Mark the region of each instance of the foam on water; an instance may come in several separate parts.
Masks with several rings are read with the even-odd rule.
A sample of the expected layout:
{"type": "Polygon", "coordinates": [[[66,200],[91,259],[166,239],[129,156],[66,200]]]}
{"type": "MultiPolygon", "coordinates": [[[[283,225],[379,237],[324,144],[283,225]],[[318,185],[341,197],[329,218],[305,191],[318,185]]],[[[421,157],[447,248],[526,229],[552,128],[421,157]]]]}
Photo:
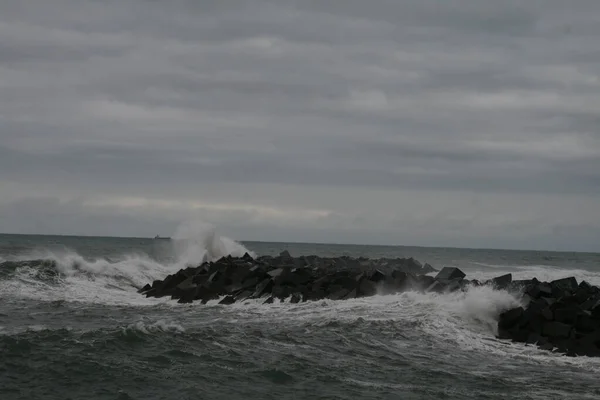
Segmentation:
{"type": "Polygon", "coordinates": [[[526,279],[530,279],[534,277],[541,281],[551,281],[568,277],[575,277],[579,282],[586,281],[590,284],[600,286],[600,271],[592,271],[580,269],[567,269],[549,265],[510,266],[510,265],[487,265],[480,270],[468,271],[467,274],[468,278],[473,279],[485,280],[505,274],[511,273],[514,280],[526,279]]]}
{"type": "MultiPolygon", "coordinates": [[[[410,292],[394,295],[379,296],[341,301],[324,300],[297,304],[279,303],[263,305],[264,300],[253,300],[229,306],[218,305],[218,300],[207,305],[221,311],[218,320],[237,324],[249,321],[267,324],[284,324],[289,327],[303,328],[308,332],[326,327],[339,326],[356,331],[371,332],[375,329],[379,331],[388,331],[392,336],[400,333],[417,339],[421,337],[431,341],[431,345],[443,349],[459,349],[466,352],[475,351],[492,355],[498,358],[515,358],[543,364],[551,363],[572,366],[600,372],[600,360],[586,357],[572,358],[540,350],[536,347],[496,339],[498,314],[504,310],[521,305],[519,300],[507,292],[489,287],[473,287],[467,291],[447,294],[439,294],[410,292]]],[[[401,354],[405,346],[415,341],[398,340],[393,343],[397,348],[392,350],[401,354]]]]}
{"type": "Polygon", "coordinates": [[[215,260],[226,255],[241,256],[246,252],[255,255],[242,245],[229,238],[218,235],[214,227],[206,224],[192,222],[181,225],[172,239],[176,257],[174,262],[163,264],[144,254],[131,254],[112,261],[104,258],[90,260],[71,250],[54,250],[40,249],[5,260],[23,264],[16,269],[13,276],[0,281],[0,296],[11,299],[22,298],[49,301],[63,300],[73,302],[94,303],[116,305],[152,305],[160,303],[172,304],[169,298],[147,299],[137,293],[136,289],[156,279],[160,279],[189,265],[197,265],[206,260],[215,260]],[[55,269],[45,271],[40,269],[40,260],[44,260],[55,269]]]}

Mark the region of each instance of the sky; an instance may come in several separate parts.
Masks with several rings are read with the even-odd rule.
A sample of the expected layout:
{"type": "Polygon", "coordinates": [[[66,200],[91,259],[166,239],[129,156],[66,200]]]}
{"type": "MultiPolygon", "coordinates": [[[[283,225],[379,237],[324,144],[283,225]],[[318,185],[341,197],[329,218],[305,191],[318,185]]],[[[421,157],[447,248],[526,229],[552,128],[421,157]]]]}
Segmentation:
{"type": "Polygon", "coordinates": [[[185,221],[211,222],[222,233],[239,240],[290,241],[600,251],[600,0],[412,0],[278,1],[182,0],[3,0],[0,4],[0,232],[134,236],[169,236],[185,221]]]}

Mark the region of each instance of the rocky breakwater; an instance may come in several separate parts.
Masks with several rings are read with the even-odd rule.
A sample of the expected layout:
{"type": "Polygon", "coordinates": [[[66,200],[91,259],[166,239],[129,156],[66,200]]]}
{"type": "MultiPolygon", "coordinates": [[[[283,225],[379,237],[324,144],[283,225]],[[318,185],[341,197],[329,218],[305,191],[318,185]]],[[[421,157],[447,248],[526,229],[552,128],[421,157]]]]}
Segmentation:
{"type": "Polygon", "coordinates": [[[466,275],[456,268],[444,268],[435,278],[426,274],[437,271],[432,267],[411,258],[385,259],[376,259],[342,257],[328,258],[313,256],[292,257],[287,251],[276,257],[264,256],[255,259],[247,254],[240,258],[224,257],[215,262],[206,262],[199,266],[185,268],[161,280],[157,280],[138,291],[149,297],[160,297],[169,296],[180,303],[190,303],[196,301],[206,303],[211,300],[220,299],[219,304],[230,304],[250,299],[264,299],[264,303],[271,303],[275,301],[288,301],[292,303],[323,299],[340,300],[412,290],[440,292],[458,290],[470,283],[462,278],[466,275]]]}
{"type": "Polygon", "coordinates": [[[548,282],[541,282],[536,279],[521,281],[513,281],[508,288],[521,296],[523,306],[508,310],[500,314],[498,325],[498,338],[536,345],[542,349],[563,353],[570,356],[600,356],[600,288],[591,285],[584,281],[578,283],[575,277],[571,277],[548,282]]]}

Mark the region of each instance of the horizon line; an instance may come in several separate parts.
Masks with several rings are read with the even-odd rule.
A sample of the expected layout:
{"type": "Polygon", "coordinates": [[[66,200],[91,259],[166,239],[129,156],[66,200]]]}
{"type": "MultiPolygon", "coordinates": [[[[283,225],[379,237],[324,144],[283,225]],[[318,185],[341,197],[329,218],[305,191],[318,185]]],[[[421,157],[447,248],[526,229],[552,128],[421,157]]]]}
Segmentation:
{"type": "MultiPolygon", "coordinates": [[[[421,245],[391,244],[376,244],[354,243],[348,242],[344,243],[336,242],[316,242],[294,241],[279,241],[257,240],[244,240],[230,239],[239,243],[284,244],[307,245],[323,245],[346,246],[381,247],[399,247],[425,249],[449,249],[456,250],[501,251],[530,252],[567,253],[590,254],[600,254],[600,251],[559,250],[512,248],[474,247],[443,246],[421,245]]],[[[43,234],[21,233],[14,233],[0,232],[0,235],[25,236],[69,237],[74,238],[80,237],[87,238],[124,239],[133,239],[154,240],[156,237],[146,236],[120,236],[100,235],[78,234],[43,234]]],[[[159,236],[160,240],[173,239],[169,236],[159,236]]]]}

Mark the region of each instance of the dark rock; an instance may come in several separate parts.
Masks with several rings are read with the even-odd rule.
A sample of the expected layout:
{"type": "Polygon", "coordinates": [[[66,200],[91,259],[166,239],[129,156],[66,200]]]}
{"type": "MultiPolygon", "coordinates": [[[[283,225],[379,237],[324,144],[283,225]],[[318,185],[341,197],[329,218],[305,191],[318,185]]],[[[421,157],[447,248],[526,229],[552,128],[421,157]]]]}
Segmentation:
{"type": "Polygon", "coordinates": [[[377,283],[380,282],[384,281],[386,279],[386,275],[382,272],[379,270],[375,270],[369,274],[369,280],[370,280],[377,283]]]}
{"type": "Polygon", "coordinates": [[[445,291],[446,289],[446,285],[443,283],[439,281],[435,280],[429,287],[427,287],[425,291],[428,292],[432,292],[441,293],[445,291]]]}
{"type": "Polygon", "coordinates": [[[520,320],[523,315],[524,311],[523,307],[518,307],[504,312],[500,314],[498,325],[500,329],[508,329],[514,326],[520,320]]]}
{"type": "Polygon", "coordinates": [[[342,288],[333,293],[331,293],[328,297],[329,299],[334,300],[339,300],[343,299],[348,295],[350,291],[346,289],[342,288]]]}
{"type": "Polygon", "coordinates": [[[575,324],[577,321],[579,310],[577,307],[566,307],[562,308],[558,308],[554,310],[554,320],[560,322],[571,325],[575,324]]]}
{"type": "Polygon", "coordinates": [[[219,298],[219,294],[211,288],[206,286],[198,286],[196,290],[195,291],[195,295],[194,300],[201,300],[202,304],[206,304],[208,301],[217,299],[219,298]]]}
{"type": "Polygon", "coordinates": [[[427,263],[426,262],[422,268],[422,269],[421,273],[426,274],[437,271],[429,264],[427,263]]]}
{"type": "Polygon", "coordinates": [[[362,279],[359,283],[357,290],[357,297],[363,297],[372,296],[376,294],[377,292],[377,288],[376,284],[372,281],[368,279],[362,279]]]}
{"type": "Polygon", "coordinates": [[[278,285],[273,287],[272,292],[273,297],[281,299],[285,299],[291,295],[292,290],[293,289],[288,286],[282,286],[278,285]]]}
{"type": "Polygon", "coordinates": [[[283,250],[279,255],[280,258],[285,259],[291,259],[292,257],[288,250],[283,250]]]}
{"type": "Polygon", "coordinates": [[[440,281],[444,281],[444,280],[448,281],[454,279],[462,279],[466,276],[464,272],[463,272],[459,269],[455,267],[443,267],[441,271],[436,275],[435,279],[440,281]]]}
{"type": "Polygon", "coordinates": [[[554,320],[554,312],[549,308],[551,307],[547,307],[543,309],[541,313],[542,317],[548,321],[550,321],[554,320]]]}
{"type": "Polygon", "coordinates": [[[538,346],[539,349],[548,351],[552,351],[554,349],[554,345],[552,343],[548,342],[543,344],[542,344],[538,346]]]}
{"type": "Polygon", "coordinates": [[[178,303],[192,303],[196,298],[198,290],[196,286],[191,286],[184,289],[180,289],[180,290],[178,294],[178,299],[179,297],[178,303]]]}
{"type": "Polygon", "coordinates": [[[530,332],[525,342],[526,343],[528,344],[541,345],[548,342],[546,338],[545,338],[539,334],[534,332],[530,332]]]}
{"type": "Polygon", "coordinates": [[[277,268],[266,273],[272,278],[275,278],[280,276],[281,275],[287,273],[285,272],[289,272],[289,269],[287,268],[277,268]]]}
{"type": "Polygon", "coordinates": [[[499,290],[503,290],[508,288],[512,282],[512,274],[510,273],[492,279],[490,280],[490,284],[495,288],[499,290]]]}
{"type": "Polygon", "coordinates": [[[543,325],[542,334],[545,336],[553,338],[568,338],[571,332],[572,328],[570,325],[554,321],[550,321],[552,322],[547,322],[543,325]]]}
{"type": "Polygon", "coordinates": [[[583,288],[580,286],[576,291],[573,296],[577,304],[581,304],[585,302],[586,300],[592,296],[591,290],[583,288]]]}
{"type": "Polygon", "coordinates": [[[262,295],[266,293],[270,293],[272,289],[274,284],[272,279],[270,278],[266,278],[256,286],[256,289],[253,295],[253,297],[258,298],[262,296],[262,295]]]}
{"type": "Polygon", "coordinates": [[[229,296],[224,297],[218,304],[229,305],[235,303],[236,299],[234,296],[229,295],[229,296]]]}
{"type": "Polygon", "coordinates": [[[526,290],[527,294],[536,299],[542,297],[549,297],[553,295],[552,287],[548,283],[540,282],[530,284],[526,290]]]}
{"type": "Polygon", "coordinates": [[[590,311],[597,305],[600,300],[597,296],[592,295],[584,302],[580,304],[580,308],[581,310],[590,311]]]}
{"type": "Polygon", "coordinates": [[[593,331],[599,326],[598,322],[593,319],[589,311],[581,311],[577,317],[577,322],[576,320],[575,327],[578,332],[588,333],[593,331]]]}
{"type": "Polygon", "coordinates": [[[240,302],[250,298],[253,294],[254,292],[251,290],[244,290],[237,294],[236,297],[236,301],[240,302]]]}
{"type": "Polygon", "coordinates": [[[150,284],[146,284],[145,286],[138,290],[138,293],[144,293],[152,289],[152,286],[150,284]]]}
{"type": "Polygon", "coordinates": [[[439,280],[431,276],[425,275],[421,275],[416,278],[417,282],[418,282],[414,289],[419,290],[424,290],[431,286],[436,280],[439,281],[439,280]]]}
{"type": "Polygon", "coordinates": [[[290,303],[299,303],[301,301],[302,297],[300,293],[293,293],[290,299],[290,303]]]}
{"type": "Polygon", "coordinates": [[[464,287],[464,283],[465,284],[463,279],[453,279],[447,283],[446,290],[448,292],[454,292],[460,290],[464,287]]]}
{"type": "Polygon", "coordinates": [[[596,300],[594,304],[589,310],[590,312],[591,310],[591,316],[596,319],[600,319],[600,300],[596,300]]]}
{"type": "Polygon", "coordinates": [[[569,278],[565,278],[557,280],[550,282],[550,285],[564,291],[568,291],[572,293],[573,293],[577,290],[579,286],[575,277],[570,277],[569,278]]]}
{"type": "Polygon", "coordinates": [[[194,288],[197,286],[193,281],[193,277],[189,277],[177,285],[176,288],[180,290],[185,290],[190,288],[194,288]]]}

